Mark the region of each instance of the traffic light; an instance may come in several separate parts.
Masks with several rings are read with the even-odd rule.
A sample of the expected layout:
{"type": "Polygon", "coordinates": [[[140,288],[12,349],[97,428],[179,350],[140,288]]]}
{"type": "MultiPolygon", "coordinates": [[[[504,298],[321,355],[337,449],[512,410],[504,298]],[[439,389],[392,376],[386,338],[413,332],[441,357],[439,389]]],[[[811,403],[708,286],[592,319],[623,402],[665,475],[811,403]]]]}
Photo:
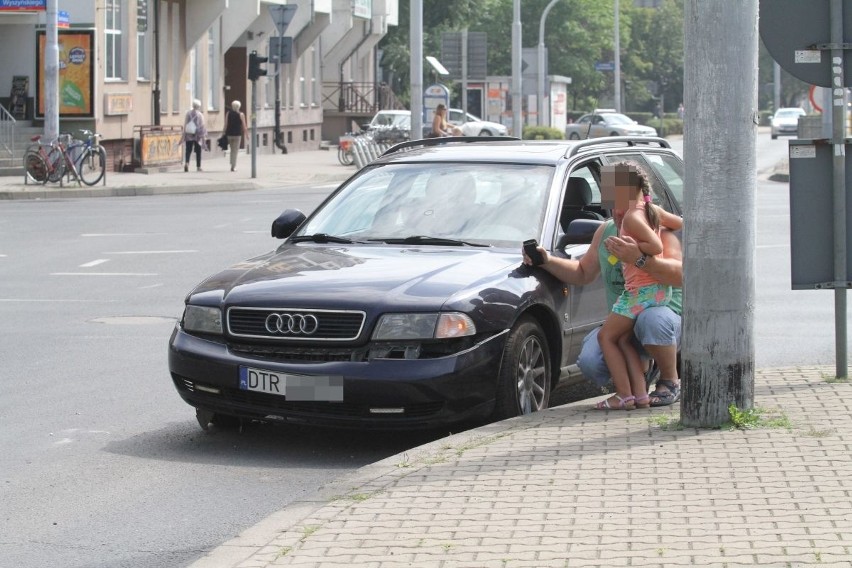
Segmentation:
{"type": "Polygon", "coordinates": [[[249,64],[248,77],[250,81],[256,81],[259,77],[267,75],[267,70],[260,66],[268,61],[268,57],[259,56],[256,51],[251,51],[249,58],[249,64]]]}

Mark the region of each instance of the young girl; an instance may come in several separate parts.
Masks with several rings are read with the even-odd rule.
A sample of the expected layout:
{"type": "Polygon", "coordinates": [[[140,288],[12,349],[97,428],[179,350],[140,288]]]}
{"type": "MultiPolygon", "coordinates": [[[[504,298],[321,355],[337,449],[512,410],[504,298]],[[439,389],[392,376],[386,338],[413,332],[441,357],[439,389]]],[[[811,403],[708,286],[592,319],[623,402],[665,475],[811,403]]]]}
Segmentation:
{"type": "Polygon", "coordinates": [[[678,231],[682,226],[681,218],[665,211],[651,203],[651,189],[647,174],[635,163],[623,162],[601,169],[602,199],[609,201],[614,194],[614,216],[617,222],[620,216],[619,236],[623,238],[629,237],[635,240],[643,256],[633,266],[622,265],[625,282],[625,290],[613,306],[612,311],[603,324],[598,336],[606,364],[611,374],[616,393],[611,397],[597,404],[596,409],[620,409],[647,408],[650,404],[641,358],[633,343],[633,325],[638,314],[648,307],[666,305],[671,298],[671,287],[661,284],[642,270],[645,257],[662,254],[663,248],[659,234],[661,222],[665,227],[678,231]]]}

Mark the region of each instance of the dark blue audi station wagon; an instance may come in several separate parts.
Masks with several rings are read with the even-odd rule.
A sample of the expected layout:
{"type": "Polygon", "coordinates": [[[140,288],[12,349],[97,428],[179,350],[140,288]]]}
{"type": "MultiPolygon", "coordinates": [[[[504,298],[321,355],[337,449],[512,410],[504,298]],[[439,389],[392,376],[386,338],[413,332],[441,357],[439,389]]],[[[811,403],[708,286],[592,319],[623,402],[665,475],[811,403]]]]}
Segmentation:
{"type": "Polygon", "coordinates": [[[566,286],[544,270],[521,265],[521,243],[533,237],[556,256],[578,258],[586,252],[597,227],[611,214],[600,205],[600,166],[623,160],[637,161],[652,175],[654,203],[680,215],[683,189],[683,162],[664,139],[616,137],[579,141],[524,141],[512,139],[454,138],[409,141],[394,147],[343,183],[309,216],[290,208],[272,222],[272,237],[284,240],[276,249],[232,266],[204,280],[186,296],[184,312],[170,339],[169,368],[177,392],[195,411],[202,427],[239,418],[355,428],[424,428],[472,418],[496,420],[546,409],[555,385],[580,379],[576,361],[584,335],[604,320],[607,309],[602,284],[566,286]]]}

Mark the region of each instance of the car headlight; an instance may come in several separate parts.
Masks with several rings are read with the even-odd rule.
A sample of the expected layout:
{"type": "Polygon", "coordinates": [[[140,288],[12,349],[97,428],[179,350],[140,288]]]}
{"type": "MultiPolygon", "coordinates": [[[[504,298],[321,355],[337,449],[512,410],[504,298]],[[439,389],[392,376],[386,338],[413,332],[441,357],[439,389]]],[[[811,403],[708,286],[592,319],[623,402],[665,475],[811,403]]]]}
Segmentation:
{"type": "Polygon", "coordinates": [[[221,335],[223,333],[222,320],[222,311],[218,308],[205,307],[199,306],[187,305],[184,311],[183,322],[183,326],[186,331],[196,332],[221,335]]]}
{"type": "Polygon", "coordinates": [[[416,313],[386,314],[381,317],[373,334],[373,340],[409,340],[432,339],[447,339],[467,336],[476,334],[475,324],[470,317],[461,313],[452,312],[448,313],[416,313]]]}

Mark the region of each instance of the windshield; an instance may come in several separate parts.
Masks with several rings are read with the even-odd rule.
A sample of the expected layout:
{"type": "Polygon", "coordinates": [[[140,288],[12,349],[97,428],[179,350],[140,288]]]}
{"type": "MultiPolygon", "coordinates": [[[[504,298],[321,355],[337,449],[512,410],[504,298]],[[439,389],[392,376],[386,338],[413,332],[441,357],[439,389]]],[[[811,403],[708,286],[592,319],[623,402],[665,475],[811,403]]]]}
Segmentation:
{"type": "Polygon", "coordinates": [[[776,118],[792,118],[802,116],[805,114],[804,111],[795,109],[785,110],[781,109],[775,114],[776,118]]]}
{"type": "Polygon", "coordinates": [[[327,234],[359,241],[375,240],[397,240],[415,236],[427,236],[502,247],[512,247],[540,232],[554,168],[549,166],[467,163],[388,164],[366,170],[336,194],[298,231],[297,235],[327,234]]]}

